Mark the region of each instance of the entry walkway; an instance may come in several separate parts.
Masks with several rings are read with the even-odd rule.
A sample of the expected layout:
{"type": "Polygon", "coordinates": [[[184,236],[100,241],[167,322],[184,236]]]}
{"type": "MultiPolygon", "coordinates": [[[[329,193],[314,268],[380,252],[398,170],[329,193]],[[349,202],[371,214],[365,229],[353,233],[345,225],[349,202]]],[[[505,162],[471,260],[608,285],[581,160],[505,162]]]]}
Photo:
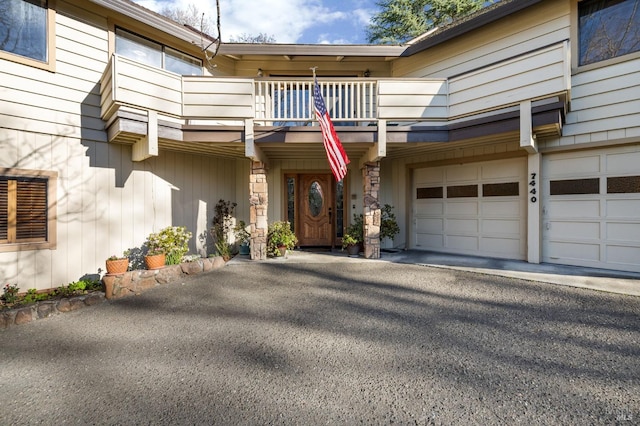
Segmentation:
{"type": "MultiPolygon", "coordinates": [[[[263,262],[316,263],[373,262],[387,262],[422,265],[432,267],[461,270],[479,273],[569,286],[636,296],[640,296],[640,273],[624,272],[601,269],[549,264],[532,264],[521,261],[457,255],[415,250],[393,251],[383,251],[381,259],[375,260],[366,259],[362,257],[354,258],[347,257],[346,251],[335,249],[331,251],[294,250],[288,253],[286,258],[275,258],[269,259],[263,262]]],[[[250,261],[247,256],[237,256],[231,261],[232,265],[236,263],[250,261]]]]}

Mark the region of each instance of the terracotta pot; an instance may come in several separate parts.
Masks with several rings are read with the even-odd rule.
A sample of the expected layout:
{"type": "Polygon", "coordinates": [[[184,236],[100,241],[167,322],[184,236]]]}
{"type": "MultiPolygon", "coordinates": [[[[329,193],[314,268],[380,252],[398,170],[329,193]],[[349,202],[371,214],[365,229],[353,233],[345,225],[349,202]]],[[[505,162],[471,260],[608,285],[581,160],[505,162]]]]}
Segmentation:
{"type": "Polygon", "coordinates": [[[163,253],[160,254],[152,255],[145,256],[145,262],[147,269],[151,270],[155,269],[159,269],[165,266],[166,259],[166,255],[163,253]]]}
{"type": "Polygon", "coordinates": [[[124,259],[108,260],[106,262],[106,269],[108,275],[116,275],[125,273],[127,271],[129,263],[129,259],[125,258],[124,259]]]}
{"type": "Polygon", "coordinates": [[[284,257],[285,255],[286,257],[287,247],[285,246],[278,246],[278,249],[280,253],[280,256],[284,257]]]}

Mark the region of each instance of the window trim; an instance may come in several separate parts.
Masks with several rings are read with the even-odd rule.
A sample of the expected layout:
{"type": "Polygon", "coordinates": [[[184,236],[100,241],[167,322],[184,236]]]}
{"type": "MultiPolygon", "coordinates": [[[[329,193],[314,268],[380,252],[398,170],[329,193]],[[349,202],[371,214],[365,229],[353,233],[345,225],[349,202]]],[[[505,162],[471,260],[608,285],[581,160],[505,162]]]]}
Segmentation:
{"type": "Polygon", "coordinates": [[[24,177],[46,179],[47,183],[47,236],[46,241],[34,242],[0,243],[0,252],[11,252],[31,250],[52,249],[56,249],[57,243],[57,185],[58,173],[53,171],[16,169],[12,168],[0,168],[0,176],[7,177],[24,177]]]}
{"type": "Polygon", "coordinates": [[[584,72],[609,66],[616,64],[621,63],[640,58],[640,51],[634,52],[597,62],[584,65],[579,65],[579,23],[578,4],[583,0],[575,0],[571,2],[570,20],[571,18],[570,35],[572,41],[571,48],[574,52],[571,56],[571,61],[572,73],[576,74],[580,72],[584,72]]]}
{"type": "Polygon", "coordinates": [[[47,13],[46,24],[47,28],[46,32],[47,36],[47,61],[43,62],[6,51],[0,50],[0,59],[2,59],[37,68],[52,72],[55,72],[56,56],[56,45],[55,41],[56,35],[56,28],[55,24],[56,20],[56,13],[55,9],[56,5],[56,0],[47,0],[47,13]]]}

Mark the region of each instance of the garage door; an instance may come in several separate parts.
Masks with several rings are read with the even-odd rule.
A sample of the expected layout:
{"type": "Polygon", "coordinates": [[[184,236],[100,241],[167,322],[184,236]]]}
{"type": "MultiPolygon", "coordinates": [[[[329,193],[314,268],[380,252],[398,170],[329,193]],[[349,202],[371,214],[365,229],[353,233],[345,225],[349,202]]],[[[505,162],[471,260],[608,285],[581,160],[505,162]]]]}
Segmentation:
{"type": "Polygon", "coordinates": [[[461,254],[514,259],[526,259],[526,160],[522,158],[417,169],[413,173],[414,229],[411,248],[461,254]]]}
{"type": "Polygon", "coordinates": [[[544,156],[542,178],[543,204],[542,216],[543,224],[543,248],[542,259],[546,262],[640,272],[640,146],[594,151],[584,151],[544,156]]]}

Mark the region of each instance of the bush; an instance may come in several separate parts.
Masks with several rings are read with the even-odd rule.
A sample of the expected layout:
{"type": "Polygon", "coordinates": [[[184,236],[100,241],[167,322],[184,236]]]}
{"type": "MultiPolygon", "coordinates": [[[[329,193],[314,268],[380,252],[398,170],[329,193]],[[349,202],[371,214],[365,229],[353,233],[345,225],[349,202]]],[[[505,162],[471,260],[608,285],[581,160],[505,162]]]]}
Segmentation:
{"type": "Polygon", "coordinates": [[[268,255],[279,256],[280,254],[278,247],[284,246],[288,249],[293,249],[298,242],[297,238],[291,229],[289,222],[283,221],[276,221],[269,225],[267,239],[267,251],[268,255]]]}
{"type": "Polygon", "coordinates": [[[145,243],[149,253],[165,253],[166,257],[166,264],[169,265],[179,264],[184,256],[188,251],[188,240],[192,237],[192,233],[187,231],[186,227],[180,226],[170,226],[163,229],[159,232],[150,234],[145,243]]]}

